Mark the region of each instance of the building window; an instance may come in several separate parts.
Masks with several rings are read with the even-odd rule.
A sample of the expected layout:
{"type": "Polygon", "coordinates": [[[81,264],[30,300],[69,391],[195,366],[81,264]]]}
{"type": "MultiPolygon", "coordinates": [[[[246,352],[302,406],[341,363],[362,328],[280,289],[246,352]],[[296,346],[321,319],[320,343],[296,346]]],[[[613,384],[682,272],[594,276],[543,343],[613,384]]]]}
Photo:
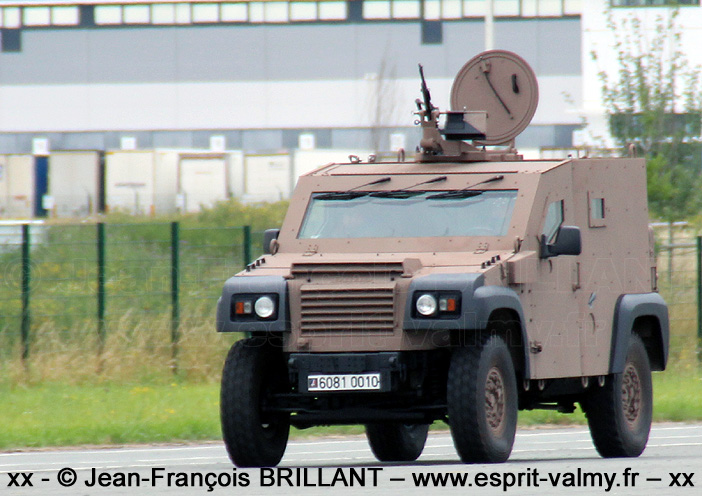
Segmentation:
{"type": "Polygon", "coordinates": [[[215,23],[219,21],[219,5],[212,3],[210,4],[192,4],[192,22],[197,23],[215,23]]]}
{"type": "Polygon", "coordinates": [[[116,25],[122,23],[122,7],[118,5],[100,5],[95,7],[94,13],[95,19],[95,24],[100,25],[116,25]]]}
{"type": "Polygon", "coordinates": [[[520,15],[520,0],[495,0],[493,6],[493,14],[496,16],[511,16],[515,17],[520,15]]]}
{"type": "Polygon", "coordinates": [[[248,11],[246,3],[226,3],[221,5],[221,18],[222,22],[246,22],[248,19],[248,11]]]}
{"type": "Polygon", "coordinates": [[[611,7],[636,7],[659,6],[671,6],[700,5],[700,0],[611,0],[611,7]]]}
{"type": "Polygon", "coordinates": [[[51,12],[49,7],[25,7],[23,10],[23,26],[47,26],[51,24],[51,12]]]}
{"type": "Polygon", "coordinates": [[[190,24],[192,20],[192,15],[191,8],[190,4],[176,4],[176,24],[190,24]]]}
{"type": "Polygon", "coordinates": [[[318,6],[319,10],[319,20],[345,20],[347,17],[347,1],[321,1],[318,6]]]}
{"type": "Polygon", "coordinates": [[[289,18],[289,6],[287,2],[275,1],[270,2],[265,2],[265,21],[268,23],[283,23],[288,22],[289,18]]]}
{"type": "Polygon", "coordinates": [[[123,8],[123,19],[126,24],[148,24],[151,22],[150,13],[150,9],[148,5],[125,5],[123,8]]]}
{"type": "Polygon", "coordinates": [[[77,25],[80,23],[80,10],[78,6],[56,6],[51,8],[51,21],[53,25],[64,25],[62,26],[77,25]]]}
{"type": "Polygon", "coordinates": [[[424,19],[429,20],[439,20],[441,17],[441,0],[424,0],[424,19]]]}
{"type": "Polygon", "coordinates": [[[538,6],[538,15],[545,17],[557,17],[563,15],[563,5],[561,0],[540,0],[538,6]]]}
{"type": "Polygon", "coordinates": [[[578,15],[582,13],[582,7],[581,0],[564,0],[563,7],[564,15],[578,15]]]}
{"type": "Polygon", "coordinates": [[[420,17],[420,4],[419,0],[397,0],[392,2],[392,16],[396,19],[416,19],[420,17]]]}
{"type": "Polygon", "coordinates": [[[296,2],[290,2],[290,19],[293,21],[313,21],[317,19],[317,6],[316,2],[296,2]]]}
{"type": "Polygon", "coordinates": [[[151,18],[153,24],[174,24],[176,19],[175,10],[175,4],[152,4],[151,18]]]}
{"type": "Polygon", "coordinates": [[[263,2],[249,2],[249,18],[250,22],[259,23],[264,22],[264,7],[263,2]]]}
{"type": "Polygon", "coordinates": [[[388,0],[368,0],[363,2],[363,17],[366,19],[389,19],[391,16],[391,2],[388,0]]]}
{"type": "Polygon", "coordinates": [[[21,20],[20,9],[16,7],[3,8],[3,22],[2,26],[6,28],[19,28],[21,24],[21,20]]]}

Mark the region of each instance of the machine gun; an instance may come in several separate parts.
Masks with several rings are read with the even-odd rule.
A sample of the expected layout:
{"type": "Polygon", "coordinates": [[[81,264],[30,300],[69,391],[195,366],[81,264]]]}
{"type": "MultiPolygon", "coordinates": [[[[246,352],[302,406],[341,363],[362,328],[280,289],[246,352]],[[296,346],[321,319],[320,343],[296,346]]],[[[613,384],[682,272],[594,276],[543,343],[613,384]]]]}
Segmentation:
{"type": "Polygon", "coordinates": [[[417,106],[423,118],[426,118],[426,121],[431,121],[433,117],[432,113],[435,108],[431,103],[431,95],[426,83],[422,64],[418,64],[421,81],[421,90],[423,97],[424,103],[424,109],[422,109],[422,101],[418,99],[416,101],[417,106]]]}

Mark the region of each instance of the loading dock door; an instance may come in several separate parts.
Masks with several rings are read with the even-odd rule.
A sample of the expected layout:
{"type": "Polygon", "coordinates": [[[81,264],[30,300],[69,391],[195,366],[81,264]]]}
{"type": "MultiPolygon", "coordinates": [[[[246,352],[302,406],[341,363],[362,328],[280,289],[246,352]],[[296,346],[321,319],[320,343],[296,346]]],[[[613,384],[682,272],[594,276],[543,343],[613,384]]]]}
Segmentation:
{"type": "Polygon", "coordinates": [[[222,156],[214,157],[180,157],[180,193],[183,198],[183,207],[186,212],[197,212],[203,207],[210,207],[218,201],[222,201],[228,199],[227,190],[226,159],[222,156]]]}
{"type": "Polygon", "coordinates": [[[34,217],[46,217],[48,212],[43,205],[43,198],[48,192],[48,157],[44,156],[36,156],[34,162],[34,217]]]}

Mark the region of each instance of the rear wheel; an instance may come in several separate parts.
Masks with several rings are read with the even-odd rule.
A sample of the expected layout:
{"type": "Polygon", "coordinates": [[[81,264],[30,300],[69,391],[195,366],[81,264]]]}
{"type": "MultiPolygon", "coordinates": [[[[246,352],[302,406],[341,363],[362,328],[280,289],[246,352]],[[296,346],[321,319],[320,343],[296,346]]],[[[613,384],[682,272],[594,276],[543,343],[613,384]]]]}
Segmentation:
{"type": "Polygon", "coordinates": [[[497,336],[485,336],[478,345],[455,349],[452,355],[449,371],[447,390],[448,414],[451,432],[458,454],[465,463],[492,463],[503,462],[508,459],[512,449],[516,431],[518,402],[515,372],[510,354],[503,339],[497,336]]]}
{"type": "Polygon", "coordinates": [[[652,384],[650,362],[644,345],[639,335],[631,334],[626,360],[623,373],[609,375],[604,386],[590,391],[583,405],[585,410],[593,442],[600,455],[607,458],[616,457],[637,457],[644,451],[648,440],[652,419],[652,384]]]}
{"type": "Polygon", "coordinates": [[[282,353],[264,340],[251,338],[236,342],[230,350],[223,369],[220,400],[220,411],[222,432],[225,445],[232,462],[239,467],[255,467],[274,466],[279,463],[285,451],[289,433],[290,421],[288,413],[270,412],[266,411],[272,393],[284,390],[287,376],[282,353]]]}
{"type": "Polygon", "coordinates": [[[395,461],[399,462],[404,461],[414,461],[420,456],[424,448],[428,434],[429,426],[425,424],[415,425],[409,425],[394,423],[389,424],[366,424],[366,435],[372,450],[376,458],[380,461],[388,462],[395,461]]]}

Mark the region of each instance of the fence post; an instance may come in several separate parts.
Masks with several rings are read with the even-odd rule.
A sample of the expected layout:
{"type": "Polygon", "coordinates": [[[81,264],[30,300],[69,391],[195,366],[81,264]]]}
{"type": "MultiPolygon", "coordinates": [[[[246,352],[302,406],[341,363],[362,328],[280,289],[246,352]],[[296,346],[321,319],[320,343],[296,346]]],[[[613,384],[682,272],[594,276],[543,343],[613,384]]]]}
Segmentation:
{"type": "Polygon", "coordinates": [[[30,251],[30,233],[28,224],[22,224],[21,261],[21,290],[22,306],[21,329],[22,355],[22,359],[26,367],[30,351],[29,341],[30,327],[30,286],[31,280],[30,251]]]}
{"type": "Polygon", "coordinates": [[[173,373],[177,373],[178,369],[177,358],[178,353],[179,331],[179,313],[180,315],[179,303],[179,222],[175,221],[171,223],[171,301],[172,305],[171,326],[172,366],[173,373]]]}
{"type": "MultiPolygon", "coordinates": [[[[105,343],[105,226],[103,222],[97,222],[97,299],[98,339],[98,358],[102,357],[105,343]]],[[[98,366],[99,373],[102,368],[101,361],[98,366]]]]}
{"type": "Polygon", "coordinates": [[[244,267],[250,263],[251,259],[251,254],[252,250],[251,243],[252,242],[251,237],[251,226],[245,225],[243,228],[243,245],[244,267]]]}
{"type": "Polygon", "coordinates": [[[673,226],[673,222],[669,220],[668,227],[668,269],[667,271],[668,287],[672,294],[673,291],[672,287],[673,261],[673,247],[674,239],[673,226]]]}
{"type": "Polygon", "coordinates": [[[696,253],[697,259],[697,314],[697,357],[702,363],[702,236],[698,236],[696,241],[697,241],[696,253]]]}

